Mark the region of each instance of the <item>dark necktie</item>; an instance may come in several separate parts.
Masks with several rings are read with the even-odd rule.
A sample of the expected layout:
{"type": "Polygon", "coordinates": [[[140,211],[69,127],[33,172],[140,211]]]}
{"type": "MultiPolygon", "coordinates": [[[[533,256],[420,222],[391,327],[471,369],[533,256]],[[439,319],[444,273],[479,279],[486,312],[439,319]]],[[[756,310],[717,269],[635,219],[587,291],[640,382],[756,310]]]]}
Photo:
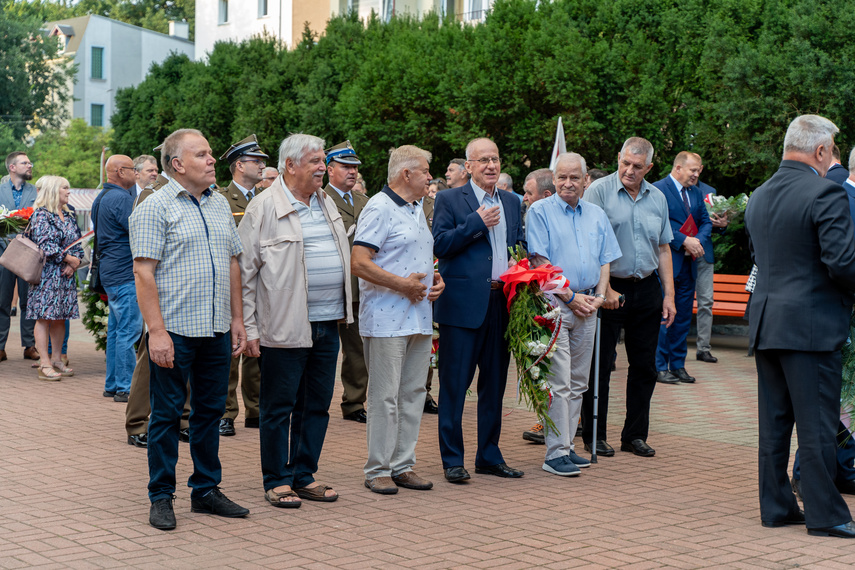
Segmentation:
{"type": "Polygon", "coordinates": [[[681,192],[682,196],[683,203],[687,214],[690,214],[691,212],[690,204],[688,199],[687,188],[683,187],[681,192]]]}
{"type": "Polygon", "coordinates": [[[246,196],[248,202],[249,201],[254,197],[254,195],[252,191],[251,191],[249,192],[248,192],[246,196]]]}
{"type": "Polygon", "coordinates": [[[345,193],[343,197],[348,206],[352,206],[352,203],[351,198],[349,193],[345,193]]]}

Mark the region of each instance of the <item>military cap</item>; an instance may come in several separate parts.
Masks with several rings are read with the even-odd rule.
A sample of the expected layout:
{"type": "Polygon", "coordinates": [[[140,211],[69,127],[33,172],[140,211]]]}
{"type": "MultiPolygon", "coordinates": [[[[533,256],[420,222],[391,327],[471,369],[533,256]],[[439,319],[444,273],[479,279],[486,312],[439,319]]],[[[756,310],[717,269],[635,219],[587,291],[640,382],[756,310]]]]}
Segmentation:
{"type": "Polygon", "coordinates": [[[220,160],[226,160],[230,165],[242,156],[248,156],[265,159],[270,157],[262,151],[258,144],[255,133],[246,138],[232,145],[220,158],[220,160]]]}
{"type": "Polygon", "coordinates": [[[161,151],[164,145],[164,143],[159,144],[161,145],[156,146],[153,150],[153,152],[157,152],[161,151]]]}
{"type": "Polygon", "coordinates": [[[362,164],[351,144],[349,140],[348,140],[325,151],[326,155],[326,164],[329,164],[333,160],[344,164],[353,165],[360,165],[362,164]]]}

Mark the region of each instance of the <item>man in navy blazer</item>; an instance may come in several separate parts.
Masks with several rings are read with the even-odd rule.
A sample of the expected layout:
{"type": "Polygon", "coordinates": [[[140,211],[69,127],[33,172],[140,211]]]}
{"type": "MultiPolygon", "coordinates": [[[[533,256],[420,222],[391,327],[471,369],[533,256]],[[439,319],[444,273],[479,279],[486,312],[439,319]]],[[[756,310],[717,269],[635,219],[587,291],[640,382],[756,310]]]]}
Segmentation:
{"type": "Polygon", "coordinates": [[[835,143],[832,150],[833,163],[824,177],[842,185],[846,181],[849,176],[849,171],[841,163],[841,154],[838,147],[835,143]]]}
{"type": "Polygon", "coordinates": [[[683,151],[675,158],[670,175],[654,183],[667,199],[669,211],[669,219],[674,237],[670,244],[671,248],[675,293],[676,316],[671,327],[660,326],[656,360],[659,383],[692,383],[696,380],[686,372],[685,365],[687,350],[686,341],[691,321],[697,271],[696,259],[704,256],[705,252],[702,242],[710,243],[712,224],[703,201],[703,196],[696,185],[702,168],[701,162],[694,153],[683,151]],[[698,233],[693,237],[680,230],[691,214],[698,233]]]}
{"type": "MultiPolygon", "coordinates": [[[[7,359],[5,347],[10,329],[12,302],[16,282],[20,301],[20,332],[22,345],[24,349],[24,358],[39,360],[38,352],[35,348],[34,329],[35,320],[25,319],[27,308],[28,283],[6,269],[0,266],[0,362],[7,359]]],[[[10,211],[33,206],[37,193],[36,187],[30,183],[33,165],[24,152],[15,151],[6,156],[5,165],[10,177],[8,181],[0,184],[0,205],[10,211]]],[[[6,250],[5,242],[0,241],[0,256],[6,250]]]]}
{"type": "Polygon", "coordinates": [[[472,381],[476,365],[480,371],[477,387],[478,446],[475,461],[476,472],[505,477],[522,477],[524,472],[507,466],[498,445],[501,428],[502,404],[509,364],[509,350],[505,335],[509,318],[500,278],[509,266],[508,248],[524,242],[520,203],[515,196],[495,189],[501,169],[498,147],[489,139],[479,137],[466,146],[466,168],[472,179],[462,186],[437,193],[433,219],[434,253],[438,260],[438,268],[446,284],[445,293],[434,302],[434,319],[439,325],[438,365],[442,386],[439,402],[439,441],[445,477],[449,482],[460,483],[471,478],[464,466],[462,418],[466,392],[472,381]]]}

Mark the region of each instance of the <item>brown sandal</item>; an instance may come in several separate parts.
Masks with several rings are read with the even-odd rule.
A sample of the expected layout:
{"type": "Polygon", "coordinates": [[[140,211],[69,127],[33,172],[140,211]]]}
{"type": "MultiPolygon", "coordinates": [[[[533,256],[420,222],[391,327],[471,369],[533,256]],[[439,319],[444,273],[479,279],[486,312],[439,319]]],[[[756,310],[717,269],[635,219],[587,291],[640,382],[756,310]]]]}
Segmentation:
{"type": "Polygon", "coordinates": [[[325,485],[319,485],[313,488],[304,487],[298,489],[294,489],[294,491],[301,499],[313,501],[326,502],[335,502],[338,498],[338,494],[331,496],[326,496],[325,494],[327,490],[334,490],[330,487],[325,485]]]}
{"type": "Polygon", "coordinates": [[[53,368],[58,372],[59,372],[62,377],[70,377],[74,375],[73,369],[69,368],[67,365],[60,361],[61,362],[53,362],[53,368]]]}
{"type": "Polygon", "coordinates": [[[40,366],[38,369],[38,377],[40,380],[53,381],[61,381],[62,375],[58,372],[51,366],[40,366]]]}
{"type": "Polygon", "coordinates": [[[273,489],[270,489],[265,492],[265,499],[273,506],[281,508],[299,508],[303,501],[282,501],[283,498],[297,497],[298,495],[293,491],[277,492],[273,489]]]}

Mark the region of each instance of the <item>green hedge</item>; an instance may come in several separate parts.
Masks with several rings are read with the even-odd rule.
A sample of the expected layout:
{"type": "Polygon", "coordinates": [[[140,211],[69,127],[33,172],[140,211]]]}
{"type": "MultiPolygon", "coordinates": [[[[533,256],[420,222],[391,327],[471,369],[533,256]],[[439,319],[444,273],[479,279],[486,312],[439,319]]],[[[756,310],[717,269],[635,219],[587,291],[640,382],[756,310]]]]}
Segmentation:
{"type": "MultiPolygon", "coordinates": [[[[152,68],[145,82],[117,94],[113,150],[133,155],[149,151],[176,127],[197,127],[207,134],[216,154],[224,152],[231,143],[255,132],[265,150],[274,155],[280,140],[290,132],[308,132],[325,138],[330,145],[350,139],[364,163],[362,170],[372,194],[383,184],[389,148],[411,142],[434,152],[433,175],[442,175],[449,159],[461,156],[468,139],[487,135],[496,141],[504,158],[503,169],[518,180],[530,170],[547,165],[558,116],[563,116],[568,148],[580,152],[593,166],[614,170],[619,146],[627,136],[638,135],[650,139],[656,149],[651,182],[668,173],[675,153],[690,148],[705,157],[704,179],[725,196],[752,191],[777,168],[786,126],[798,113],[819,112],[836,122],[843,132],[837,141],[847,151],[855,116],[845,111],[855,89],[855,42],[845,41],[855,24],[850,4],[843,0],[561,0],[536,4],[533,0],[497,0],[484,25],[468,26],[430,14],[420,21],[407,17],[361,23],[354,14],[331,19],[319,40],[308,34],[290,51],[270,37],[256,37],[240,44],[218,43],[205,63],[177,55],[152,68]]],[[[226,164],[218,163],[219,180],[229,180],[226,164]]]]}

